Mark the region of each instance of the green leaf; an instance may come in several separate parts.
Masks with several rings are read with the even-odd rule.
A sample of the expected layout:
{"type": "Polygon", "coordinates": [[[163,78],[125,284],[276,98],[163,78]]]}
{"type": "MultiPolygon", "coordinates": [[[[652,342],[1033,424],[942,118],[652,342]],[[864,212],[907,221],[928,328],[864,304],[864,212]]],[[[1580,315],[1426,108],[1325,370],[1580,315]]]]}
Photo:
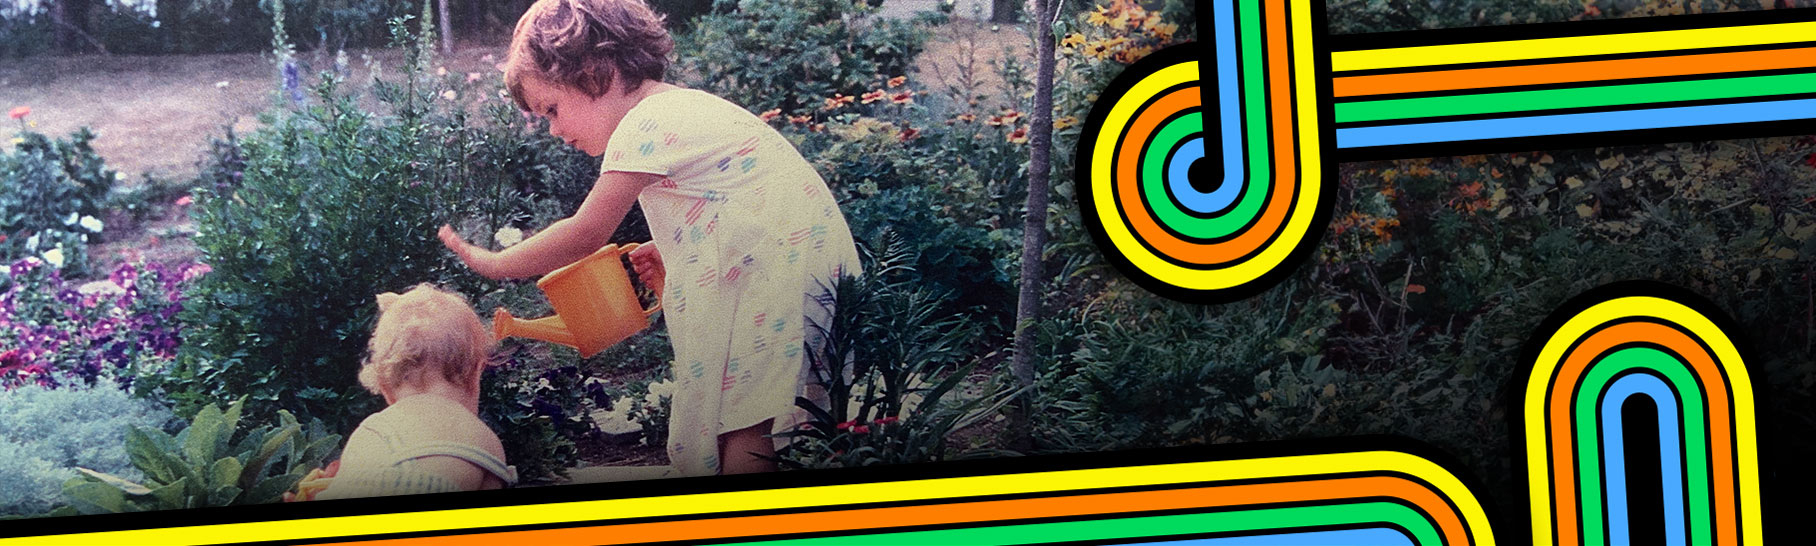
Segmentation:
{"type": "Polygon", "coordinates": [[[105,483],[91,481],[77,484],[66,484],[63,490],[64,496],[76,510],[84,514],[121,513],[126,511],[125,493],[117,488],[105,483]]]}
{"type": "Polygon", "coordinates": [[[272,458],[300,431],[300,427],[291,424],[269,436],[256,454],[249,459],[237,482],[238,486],[243,489],[252,490],[259,476],[264,473],[272,458]]]}
{"type": "Polygon", "coordinates": [[[215,459],[217,443],[225,432],[225,416],[216,408],[211,403],[200,410],[187,430],[183,444],[184,453],[190,462],[197,464],[204,464],[215,459]]]}
{"type": "Polygon", "coordinates": [[[240,461],[231,457],[224,457],[211,464],[207,471],[208,485],[216,487],[227,485],[237,485],[243,467],[240,461]]]}
{"type": "Polygon", "coordinates": [[[291,491],[300,482],[304,475],[299,473],[291,473],[265,479],[259,482],[250,489],[243,499],[244,504],[261,504],[277,502],[282,498],[283,493],[291,491]]]}
{"type": "Polygon", "coordinates": [[[185,501],[185,489],[188,484],[187,479],[180,479],[175,482],[153,490],[150,494],[158,503],[158,509],[181,509],[189,507],[185,501]]]}
{"type": "Polygon", "coordinates": [[[85,468],[80,467],[76,467],[76,470],[87,476],[116,487],[126,494],[135,495],[143,495],[150,494],[152,490],[142,485],[119,477],[85,468]]]}
{"type": "Polygon", "coordinates": [[[239,497],[241,491],[237,486],[228,485],[216,488],[209,494],[206,506],[216,507],[221,506],[228,506],[234,504],[235,499],[239,497]]]}
{"type": "Polygon", "coordinates": [[[165,463],[166,459],[160,455],[164,452],[145,431],[135,426],[128,429],[126,440],[126,448],[130,460],[134,467],[155,481],[162,483],[169,483],[177,479],[177,473],[165,463]]]}

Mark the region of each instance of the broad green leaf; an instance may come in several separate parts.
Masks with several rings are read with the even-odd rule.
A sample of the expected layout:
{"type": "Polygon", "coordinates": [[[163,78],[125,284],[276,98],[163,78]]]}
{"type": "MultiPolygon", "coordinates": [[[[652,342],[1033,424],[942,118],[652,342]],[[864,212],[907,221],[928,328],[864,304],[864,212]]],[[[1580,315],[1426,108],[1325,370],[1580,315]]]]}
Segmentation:
{"type": "Polygon", "coordinates": [[[209,486],[218,487],[228,485],[237,485],[243,467],[240,461],[231,457],[224,457],[211,464],[207,472],[209,486]]]}
{"type": "Polygon", "coordinates": [[[164,452],[147,433],[138,427],[130,427],[127,433],[126,442],[126,449],[133,466],[152,479],[161,483],[169,483],[178,479],[176,471],[168,466],[165,458],[159,455],[164,452]]]}
{"type": "Polygon", "coordinates": [[[238,486],[244,489],[251,490],[260,475],[264,473],[272,458],[300,431],[296,425],[289,425],[269,436],[258,452],[249,459],[238,481],[238,486]]]}
{"type": "Polygon", "coordinates": [[[210,492],[206,506],[215,507],[232,505],[241,492],[240,488],[230,485],[216,488],[210,492]]]}
{"type": "Polygon", "coordinates": [[[83,474],[113,486],[130,495],[143,495],[150,494],[152,490],[140,484],[109,474],[76,466],[76,470],[83,474]]]}
{"type": "Polygon", "coordinates": [[[69,501],[72,507],[84,514],[120,513],[126,511],[125,493],[114,487],[105,483],[91,481],[72,485],[66,485],[63,491],[65,499],[69,501]]]}
{"type": "Polygon", "coordinates": [[[188,484],[187,479],[180,479],[175,482],[153,490],[150,495],[159,502],[158,507],[165,509],[179,509],[186,508],[185,497],[185,489],[188,484]]]}
{"type": "Polygon", "coordinates": [[[207,405],[200,410],[187,430],[183,445],[184,453],[193,464],[206,464],[216,458],[216,445],[221,436],[226,433],[224,415],[212,405],[207,405]]]}

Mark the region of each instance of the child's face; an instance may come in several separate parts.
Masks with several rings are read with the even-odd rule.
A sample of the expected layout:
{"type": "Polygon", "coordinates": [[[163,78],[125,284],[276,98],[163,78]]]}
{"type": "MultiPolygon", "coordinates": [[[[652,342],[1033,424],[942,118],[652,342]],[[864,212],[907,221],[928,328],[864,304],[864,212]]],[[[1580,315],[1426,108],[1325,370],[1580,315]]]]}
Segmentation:
{"type": "Polygon", "coordinates": [[[616,85],[603,96],[593,97],[573,88],[548,82],[538,77],[525,77],[522,85],[525,101],[533,114],[549,119],[549,133],[591,156],[601,156],[616,126],[632,105],[616,85]]]}

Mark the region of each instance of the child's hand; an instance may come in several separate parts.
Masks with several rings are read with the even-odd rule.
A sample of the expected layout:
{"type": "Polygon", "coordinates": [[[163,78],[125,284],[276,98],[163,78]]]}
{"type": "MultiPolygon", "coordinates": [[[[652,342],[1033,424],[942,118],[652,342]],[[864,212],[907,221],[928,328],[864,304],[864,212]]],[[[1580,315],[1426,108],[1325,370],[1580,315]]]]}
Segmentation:
{"type": "Polygon", "coordinates": [[[663,292],[666,271],[657,247],[652,243],[644,243],[630,253],[629,257],[636,274],[646,286],[650,287],[660,297],[663,292]]]}
{"type": "Polygon", "coordinates": [[[495,279],[501,278],[497,271],[496,264],[496,257],[497,253],[471,244],[462,239],[450,226],[444,224],[439,230],[438,235],[442,243],[455,253],[462,261],[477,273],[488,278],[495,279]]]}

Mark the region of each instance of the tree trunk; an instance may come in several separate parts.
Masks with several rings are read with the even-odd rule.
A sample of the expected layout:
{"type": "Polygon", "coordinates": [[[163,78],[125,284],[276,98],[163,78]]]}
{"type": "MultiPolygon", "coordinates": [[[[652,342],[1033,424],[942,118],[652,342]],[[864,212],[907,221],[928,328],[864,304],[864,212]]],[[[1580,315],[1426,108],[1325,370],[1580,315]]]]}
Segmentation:
{"type": "Polygon", "coordinates": [[[1003,24],[1014,23],[1016,19],[1016,8],[1020,4],[1019,0],[992,0],[992,9],[991,22],[1003,24]]]}
{"type": "MultiPolygon", "coordinates": [[[[1028,328],[1041,317],[1041,300],[1045,278],[1044,265],[1044,250],[1048,237],[1046,225],[1049,201],[1053,123],[1053,88],[1055,76],[1055,47],[1052,28],[1052,15],[1054,0],[1036,0],[1034,33],[1037,64],[1034,102],[1031,122],[1029,177],[1019,291],[1012,369],[1018,384],[1025,389],[1031,389],[1034,383],[1034,335],[1028,328]]],[[[1017,442],[1025,450],[1030,445],[1029,427],[1024,423],[1016,429],[1023,438],[1017,442]]],[[[1019,412],[1020,420],[1031,417],[1025,412],[1019,412]]]]}
{"type": "Polygon", "coordinates": [[[58,51],[64,53],[78,53],[85,50],[85,45],[106,54],[106,48],[90,32],[91,25],[90,21],[94,0],[56,0],[50,8],[50,15],[56,26],[55,40],[58,51]]]}
{"type": "Polygon", "coordinates": [[[439,24],[443,53],[452,53],[454,50],[454,40],[451,27],[450,16],[449,0],[438,0],[438,12],[439,24]]]}

